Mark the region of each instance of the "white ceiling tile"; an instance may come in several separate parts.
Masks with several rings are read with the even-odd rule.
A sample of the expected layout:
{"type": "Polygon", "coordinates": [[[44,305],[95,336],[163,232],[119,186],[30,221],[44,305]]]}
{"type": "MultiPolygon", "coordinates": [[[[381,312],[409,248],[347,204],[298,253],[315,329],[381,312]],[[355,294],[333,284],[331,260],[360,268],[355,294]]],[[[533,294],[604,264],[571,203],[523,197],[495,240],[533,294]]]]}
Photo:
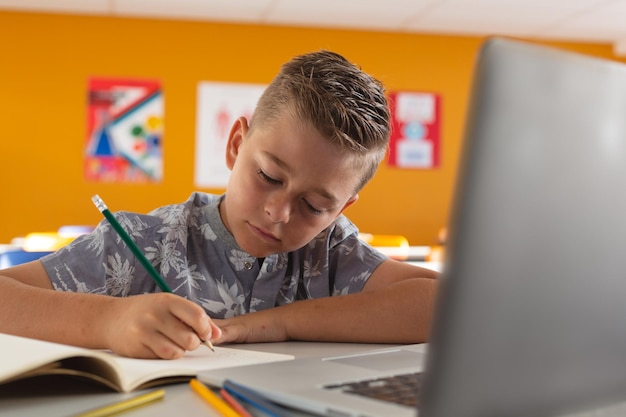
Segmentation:
{"type": "Polygon", "coordinates": [[[546,0],[542,1],[536,0],[446,0],[438,4],[455,5],[463,4],[476,7],[476,8],[483,9],[490,7],[506,7],[517,8],[521,7],[536,8],[550,8],[567,12],[591,8],[596,7],[607,2],[607,0],[546,0]]]}
{"type": "Polygon", "coordinates": [[[626,37],[626,0],[271,0],[0,0],[0,10],[19,10],[27,12],[92,13],[116,16],[224,21],[264,24],[284,24],[314,27],[331,27],[351,29],[447,33],[463,35],[475,35],[496,34],[580,41],[623,42],[626,37]]]}
{"type": "Polygon", "coordinates": [[[318,1],[302,0],[283,0],[276,3],[267,16],[267,23],[296,24],[311,26],[328,26],[352,28],[370,28],[374,29],[389,28],[395,29],[402,26],[407,16],[416,13],[437,0],[390,0],[386,1],[374,0],[322,0],[318,1]]]}
{"type": "Polygon", "coordinates": [[[165,18],[178,18],[208,20],[220,20],[250,22],[260,21],[273,1],[270,0],[175,0],[115,0],[115,12],[119,15],[146,16],[157,16],[165,18]]]}
{"type": "Polygon", "coordinates": [[[476,8],[473,4],[466,2],[451,2],[434,7],[407,26],[409,30],[449,31],[453,33],[498,34],[522,35],[527,36],[538,31],[559,19],[558,15],[548,10],[544,10],[540,7],[518,4],[507,6],[503,4],[493,5],[485,9],[476,8]],[[542,13],[538,13],[538,9],[542,9],[542,13]]]}
{"type": "Polygon", "coordinates": [[[584,13],[573,16],[566,20],[563,20],[549,29],[546,33],[547,36],[574,39],[581,39],[607,41],[617,41],[626,37],[626,1],[620,1],[618,2],[606,3],[584,13]]]}
{"type": "Polygon", "coordinates": [[[110,13],[112,9],[111,0],[0,0],[0,9],[11,10],[22,10],[34,12],[78,13],[99,13],[106,14],[110,13]]]}

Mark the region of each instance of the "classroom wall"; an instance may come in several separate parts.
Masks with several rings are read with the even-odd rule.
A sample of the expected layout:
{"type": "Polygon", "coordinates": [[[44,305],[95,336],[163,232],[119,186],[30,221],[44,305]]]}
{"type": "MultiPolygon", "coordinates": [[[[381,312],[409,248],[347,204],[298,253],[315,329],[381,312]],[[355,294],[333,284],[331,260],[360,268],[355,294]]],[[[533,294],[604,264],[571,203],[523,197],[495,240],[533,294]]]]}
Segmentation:
{"type": "MultiPolygon", "coordinates": [[[[0,198],[0,244],[32,231],[52,231],[65,224],[95,224],[102,218],[90,200],[93,194],[100,194],[112,210],[148,211],[160,205],[184,200],[195,188],[193,183],[196,116],[196,88],[199,81],[215,81],[269,83],[281,64],[297,54],[323,48],[338,51],[384,82],[389,90],[413,90],[434,92],[442,96],[441,166],[432,170],[402,170],[382,165],[376,177],[361,193],[359,202],[348,209],[347,214],[363,232],[404,235],[415,245],[434,245],[438,231],[447,223],[462,140],[462,132],[475,55],[482,39],[477,37],[467,37],[265,26],[200,22],[0,12],[0,198]],[[154,184],[116,184],[88,182],[83,177],[87,80],[92,76],[158,79],[162,82],[165,100],[164,181],[154,184]]],[[[610,45],[563,43],[556,46],[613,59],[610,45]]],[[[204,189],[210,192],[223,192],[219,189],[204,189]]]]}

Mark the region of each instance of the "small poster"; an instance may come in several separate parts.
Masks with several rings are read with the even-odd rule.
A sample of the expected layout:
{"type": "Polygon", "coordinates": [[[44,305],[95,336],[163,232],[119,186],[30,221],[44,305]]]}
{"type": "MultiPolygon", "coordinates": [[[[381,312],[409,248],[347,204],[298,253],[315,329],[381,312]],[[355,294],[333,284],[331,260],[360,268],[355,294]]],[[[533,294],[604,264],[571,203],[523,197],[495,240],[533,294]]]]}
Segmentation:
{"type": "Polygon", "coordinates": [[[85,178],[92,181],[137,183],[158,182],[163,179],[163,99],[161,86],[159,81],[98,78],[89,79],[88,91],[87,132],[84,171],[85,178]]]}
{"type": "Polygon", "coordinates": [[[391,92],[389,96],[392,118],[392,129],[388,161],[388,165],[401,168],[424,169],[430,169],[438,167],[440,162],[440,98],[437,94],[418,92],[391,92]]]}
{"type": "Polygon", "coordinates": [[[201,82],[198,84],[197,125],[195,159],[195,186],[202,188],[225,188],[231,173],[226,166],[225,159],[226,145],[231,128],[238,117],[244,116],[250,121],[258,100],[265,89],[266,85],[239,83],[209,82],[201,82]]]}

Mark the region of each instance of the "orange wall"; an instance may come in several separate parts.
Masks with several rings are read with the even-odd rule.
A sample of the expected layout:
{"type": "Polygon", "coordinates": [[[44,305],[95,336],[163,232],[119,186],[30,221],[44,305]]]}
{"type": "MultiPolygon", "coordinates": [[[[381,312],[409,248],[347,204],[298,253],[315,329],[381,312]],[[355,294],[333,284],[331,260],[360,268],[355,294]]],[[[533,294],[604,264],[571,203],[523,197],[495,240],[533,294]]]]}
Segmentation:
{"type": "MultiPolygon", "coordinates": [[[[193,189],[196,87],[201,80],[268,83],[282,64],[294,55],[323,48],[340,52],[383,81],[389,90],[415,90],[436,92],[442,96],[442,144],[441,167],[425,171],[395,169],[382,165],[376,177],[362,192],[360,201],[346,212],[363,232],[406,235],[413,245],[434,244],[438,230],[446,224],[452,193],[475,54],[482,38],[438,36],[194,22],[0,12],[0,213],[0,243],[33,231],[52,231],[65,224],[96,224],[101,218],[90,199],[93,194],[99,193],[112,209],[146,212],[159,205],[183,201],[193,189]],[[87,79],[93,76],[161,79],[165,100],[164,179],[161,183],[148,185],[89,183],[83,177],[87,79]]],[[[613,58],[609,45],[561,44],[560,46],[594,55],[613,58]]]]}

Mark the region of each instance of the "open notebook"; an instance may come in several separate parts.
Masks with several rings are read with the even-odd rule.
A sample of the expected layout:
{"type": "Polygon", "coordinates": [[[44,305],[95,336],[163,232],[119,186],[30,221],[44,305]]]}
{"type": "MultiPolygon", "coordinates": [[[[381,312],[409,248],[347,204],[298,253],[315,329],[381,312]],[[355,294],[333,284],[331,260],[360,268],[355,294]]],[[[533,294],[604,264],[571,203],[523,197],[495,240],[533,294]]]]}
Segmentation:
{"type": "Polygon", "coordinates": [[[205,371],[225,367],[294,359],[289,355],[216,347],[214,353],[203,345],[177,360],[155,360],[121,357],[108,351],[94,350],[59,344],[5,334],[0,334],[0,390],[2,385],[10,382],[39,376],[62,375],[80,378],[103,385],[120,392],[126,392],[163,384],[188,380],[194,377],[200,369],[205,371]]]}
{"type": "Polygon", "coordinates": [[[426,355],[417,347],[349,358],[321,358],[233,368],[222,371],[200,373],[199,379],[217,385],[228,379],[253,388],[279,403],[325,415],[387,417],[415,416],[419,409],[419,417],[553,416],[607,406],[606,415],[626,415],[623,405],[606,405],[626,399],[626,155],[626,69],[624,65],[513,40],[489,39],[480,51],[458,180],[448,246],[432,337],[426,355]],[[419,372],[419,404],[412,406],[393,405],[327,386],[414,371],[419,372]]]}

